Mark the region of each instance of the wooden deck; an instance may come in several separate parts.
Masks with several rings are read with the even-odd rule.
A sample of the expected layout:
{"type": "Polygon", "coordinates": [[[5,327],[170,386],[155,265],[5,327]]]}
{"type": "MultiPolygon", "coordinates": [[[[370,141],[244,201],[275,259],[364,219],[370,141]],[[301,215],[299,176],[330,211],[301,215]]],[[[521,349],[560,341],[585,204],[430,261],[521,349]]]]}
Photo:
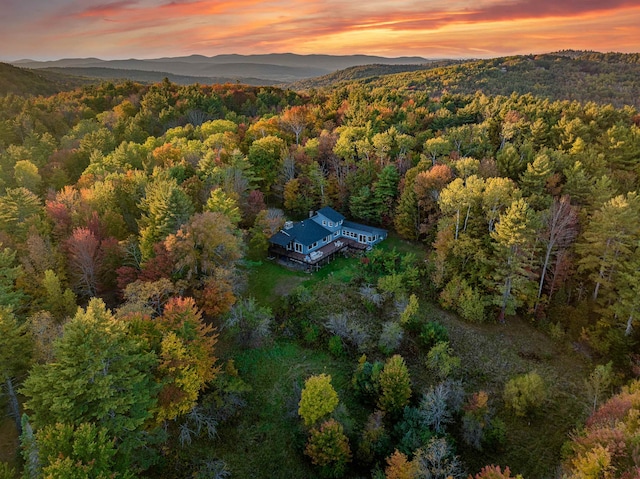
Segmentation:
{"type": "Polygon", "coordinates": [[[269,249],[270,253],[280,258],[284,258],[308,266],[310,270],[317,269],[321,266],[330,262],[333,257],[338,253],[345,252],[350,249],[352,250],[365,251],[370,245],[360,243],[352,239],[342,237],[314,251],[313,253],[321,252],[321,255],[313,254],[309,254],[305,255],[294,251],[290,251],[285,248],[272,244],[269,249]]]}

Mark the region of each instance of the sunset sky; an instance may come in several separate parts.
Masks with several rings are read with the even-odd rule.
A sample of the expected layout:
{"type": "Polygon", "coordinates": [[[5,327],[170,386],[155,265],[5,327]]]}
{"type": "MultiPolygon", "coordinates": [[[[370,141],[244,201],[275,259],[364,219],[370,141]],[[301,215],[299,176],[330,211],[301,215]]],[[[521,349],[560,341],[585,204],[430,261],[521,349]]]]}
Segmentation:
{"type": "Polygon", "coordinates": [[[96,57],[104,59],[145,58],[199,54],[210,56],[225,53],[282,53],[370,54],[386,56],[417,55],[430,58],[455,57],[492,57],[513,54],[539,53],[567,49],[632,52],[640,51],[640,0],[269,0],[2,0],[0,20],[0,60],[34,59],[38,60],[74,57],[96,57]]]}

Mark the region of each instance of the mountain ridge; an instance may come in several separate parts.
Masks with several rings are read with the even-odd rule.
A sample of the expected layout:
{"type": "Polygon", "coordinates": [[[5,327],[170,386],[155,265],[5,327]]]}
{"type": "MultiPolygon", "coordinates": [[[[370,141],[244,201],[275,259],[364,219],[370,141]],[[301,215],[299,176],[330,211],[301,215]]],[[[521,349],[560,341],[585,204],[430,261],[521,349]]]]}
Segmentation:
{"type": "Polygon", "coordinates": [[[346,68],[376,63],[389,65],[408,64],[423,64],[431,61],[421,57],[398,57],[392,58],[368,55],[323,55],[319,54],[303,55],[285,53],[254,55],[226,54],[209,57],[201,55],[194,55],[178,57],[165,57],[149,59],[133,59],[103,60],[95,57],[83,58],[69,58],[47,61],[37,61],[26,59],[8,62],[16,66],[33,69],[52,68],[109,68],[113,69],[164,72],[183,76],[202,77],[218,77],[233,78],[242,81],[243,78],[256,78],[285,83],[325,75],[346,68]]]}

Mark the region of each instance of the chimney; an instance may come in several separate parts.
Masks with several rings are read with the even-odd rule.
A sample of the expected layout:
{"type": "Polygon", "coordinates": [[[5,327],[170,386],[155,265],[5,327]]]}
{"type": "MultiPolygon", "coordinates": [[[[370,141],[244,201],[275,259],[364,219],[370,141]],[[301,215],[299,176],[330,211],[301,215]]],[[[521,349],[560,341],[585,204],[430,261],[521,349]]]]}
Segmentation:
{"type": "Polygon", "coordinates": [[[310,210],[309,213],[309,218],[312,218],[314,215],[314,210],[310,210]]]}

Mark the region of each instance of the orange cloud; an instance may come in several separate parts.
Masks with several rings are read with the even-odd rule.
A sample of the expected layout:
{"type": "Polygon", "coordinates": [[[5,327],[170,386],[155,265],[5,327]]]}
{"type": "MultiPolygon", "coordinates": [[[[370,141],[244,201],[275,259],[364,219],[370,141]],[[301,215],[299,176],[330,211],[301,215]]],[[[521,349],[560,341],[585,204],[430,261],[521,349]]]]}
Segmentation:
{"type": "Polygon", "coordinates": [[[428,0],[370,0],[366,2],[342,0],[174,0],[41,0],[41,15],[29,14],[19,1],[12,4],[18,21],[12,22],[11,5],[0,20],[0,58],[83,56],[101,56],[108,58],[168,56],[196,53],[211,55],[222,53],[264,53],[293,51],[299,53],[368,53],[392,55],[416,54],[429,57],[444,56],[466,57],[549,51],[565,48],[630,51],[640,51],[640,0],[428,0]]]}

